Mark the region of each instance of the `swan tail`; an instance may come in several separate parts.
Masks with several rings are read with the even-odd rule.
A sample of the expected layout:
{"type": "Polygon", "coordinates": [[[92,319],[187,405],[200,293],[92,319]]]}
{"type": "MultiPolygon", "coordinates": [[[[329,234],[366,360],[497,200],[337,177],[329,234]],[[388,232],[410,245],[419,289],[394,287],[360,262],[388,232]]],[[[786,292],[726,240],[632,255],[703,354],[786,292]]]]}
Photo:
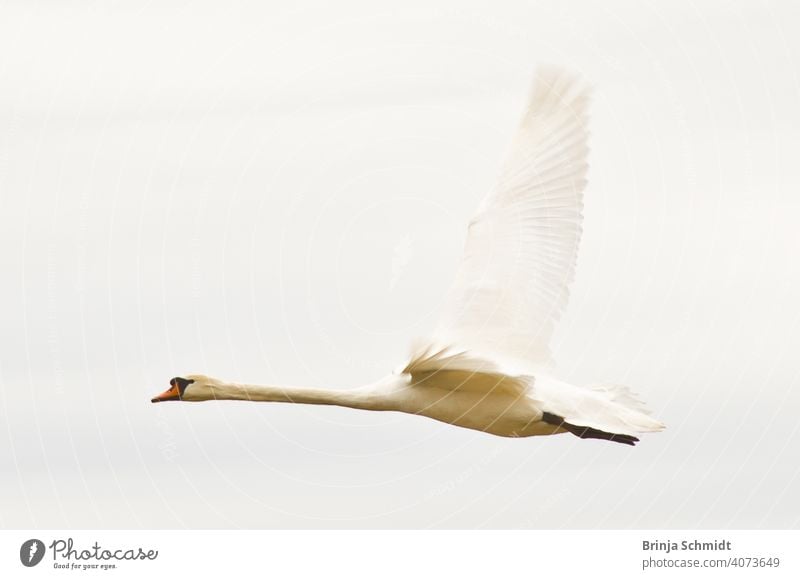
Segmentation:
{"type": "Polygon", "coordinates": [[[663,423],[651,417],[650,412],[641,400],[625,386],[616,384],[598,384],[590,386],[590,390],[598,394],[607,402],[609,410],[629,429],[640,433],[661,431],[666,427],[663,423]]]}
{"type": "Polygon", "coordinates": [[[614,384],[600,384],[584,388],[562,384],[558,392],[560,396],[550,398],[544,408],[543,421],[558,426],[581,438],[592,438],[632,445],[639,441],[636,434],[661,431],[665,428],[664,424],[651,417],[644,405],[627,387],[614,384]]]}

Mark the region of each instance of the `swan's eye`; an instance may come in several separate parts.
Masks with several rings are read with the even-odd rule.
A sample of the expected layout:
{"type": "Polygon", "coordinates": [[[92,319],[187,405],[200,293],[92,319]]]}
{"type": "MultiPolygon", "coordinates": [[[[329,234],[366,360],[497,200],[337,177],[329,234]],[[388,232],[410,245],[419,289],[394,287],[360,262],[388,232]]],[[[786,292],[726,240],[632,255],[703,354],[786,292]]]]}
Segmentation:
{"type": "Polygon", "coordinates": [[[187,386],[195,382],[193,380],[180,377],[175,377],[170,380],[170,386],[178,389],[179,394],[182,396],[187,386]]]}

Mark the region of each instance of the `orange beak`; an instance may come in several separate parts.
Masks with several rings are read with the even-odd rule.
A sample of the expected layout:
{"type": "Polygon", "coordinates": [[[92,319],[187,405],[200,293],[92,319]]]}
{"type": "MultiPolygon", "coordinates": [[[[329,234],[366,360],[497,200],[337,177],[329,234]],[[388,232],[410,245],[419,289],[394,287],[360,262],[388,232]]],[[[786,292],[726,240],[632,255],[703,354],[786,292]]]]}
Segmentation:
{"type": "Polygon", "coordinates": [[[180,393],[177,381],[173,380],[169,389],[162,393],[152,398],[151,401],[153,403],[159,402],[176,400],[180,400],[180,393]]]}

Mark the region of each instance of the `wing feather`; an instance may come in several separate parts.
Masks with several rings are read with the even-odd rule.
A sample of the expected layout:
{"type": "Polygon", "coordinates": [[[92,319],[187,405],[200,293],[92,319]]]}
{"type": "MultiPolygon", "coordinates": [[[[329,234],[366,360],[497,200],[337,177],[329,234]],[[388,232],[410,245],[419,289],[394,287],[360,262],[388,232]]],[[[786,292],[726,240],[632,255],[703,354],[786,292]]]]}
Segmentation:
{"type": "Polygon", "coordinates": [[[536,77],[528,106],[495,189],[487,195],[469,226],[464,255],[440,322],[430,342],[473,353],[481,358],[531,367],[550,363],[549,343],[555,323],[560,317],[568,298],[568,286],[573,278],[581,231],[583,193],[586,183],[588,148],[587,114],[589,90],[574,77],[558,70],[544,69],[536,77]]]}

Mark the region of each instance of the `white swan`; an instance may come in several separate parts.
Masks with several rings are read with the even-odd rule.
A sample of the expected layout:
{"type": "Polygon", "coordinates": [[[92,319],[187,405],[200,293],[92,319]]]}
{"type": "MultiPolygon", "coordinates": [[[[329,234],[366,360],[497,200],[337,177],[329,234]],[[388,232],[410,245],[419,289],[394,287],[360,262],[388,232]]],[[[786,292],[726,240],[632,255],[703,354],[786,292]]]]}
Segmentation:
{"type": "Polygon", "coordinates": [[[396,411],[429,417],[446,423],[502,436],[521,437],[569,432],[582,438],[596,438],[634,445],[637,433],[663,430],[664,425],[650,417],[626,388],[614,385],[578,387],[550,376],[548,341],[566,303],[581,234],[582,197],[587,169],[587,88],[575,78],[553,69],[538,72],[528,107],[495,190],[486,197],[469,225],[465,253],[440,323],[430,338],[420,342],[400,370],[373,384],[348,391],[240,384],[198,375],[172,378],[169,390],[153,398],[152,402],[168,401],[241,400],[335,405],[367,410],[396,411]]]}

